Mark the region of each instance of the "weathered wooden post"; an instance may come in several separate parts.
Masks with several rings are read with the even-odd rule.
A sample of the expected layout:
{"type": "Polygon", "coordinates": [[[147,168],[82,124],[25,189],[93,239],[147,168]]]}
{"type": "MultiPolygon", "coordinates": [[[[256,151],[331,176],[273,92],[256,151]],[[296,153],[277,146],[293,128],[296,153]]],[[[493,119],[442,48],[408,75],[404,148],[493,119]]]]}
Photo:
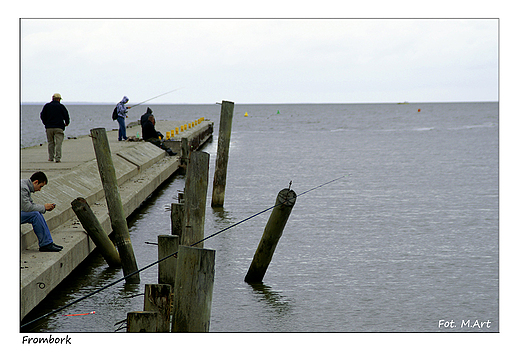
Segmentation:
{"type": "MultiPolygon", "coordinates": [[[[177,266],[177,258],[174,257],[176,256],[172,256],[158,263],[158,284],[168,284],[174,287],[175,285],[175,277],[177,266]]],[[[179,243],[179,237],[170,235],[158,235],[158,261],[178,251],[179,243]]]]}
{"type": "Polygon", "coordinates": [[[227,169],[229,154],[229,149],[232,125],[232,120],[234,108],[234,102],[222,101],[219,131],[218,147],[217,152],[213,185],[213,189],[211,207],[223,207],[224,203],[227,169]]]}
{"type": "Polygon", "coordinates": [[[87,234],[92,240],[109,266],[113,267],[117,266],[121,266],[121,261],[118,253],[113,243],[103,229],[99,221],[84,198],[79,197],[71,202],[72,208],[81,223],[87,234]]]}
{"type": "MultiPolygon", "coordinates": [[[[184,230],[181,236],[180,243],[182,245],[190,246],[204,238],[204,227],[206,203],[208,183],[208,175],[210,154],[204,152],[194,151],[190,155],[190,159],[188,163],[185,185],[184,204],[184,230]]],[[[201,242],[195,246],[202,248],[204,244],[201,242]]]]}
{"type": "Polygon", "coordinates": [[[146,284],[145,288],[144,311],[155,311],[158,313],[157,318],[157,332],[170,332],[170,328],[171,324],[170,320],[171,310],[171,297],[172,289],[171,285],[165,284],[146,284]]]}
{"type": "Polygon", "coordinates": [[[157,326],[158,312],[154,311],[136,311],[132,312],[127,312],[127,332],[157,332],[157,326]]]}
{"type": "Polygon", "coordinates": [[[176,284],[174,290],[173,303],[172,332],[209,332],[210,319],[215,267],[215,250],[183,246],[179,246],[178,265],[176,277],[176,284]]]}
{"type": "Polygon", "coordinates": [[[188,163],[190,151],[190,147],[189,143],[188,138],[184,137],[182,139],[181,137],[180,156],[180,170],[179,170],[181,174],[186,174],[186,168],[188,163]]]}
{"type": "Polygon", "coordinates": [[[170,212],[171,220],[171,234],[174,235],[181,237],[182,235],[183,230],[184,226],[184,219],[185,215],[184,208],[184,203],[171,203],[171,214],[170,212]]]}
{"type": "MultiPolygon", "coordinates": [[[[119,191],[115,169],[113,164],[107,136],[104,128],[96,128],[90,130],[92,138],[99,171],[102,182],[112,227],[114,232],[115,240],[121,260],[124,275],[127,276],[138,270],[131,241],[124,211],[119,191]]],[[[125,279],[127,283],[140,283],[139,272],[125,279]]]]}
{"type": "Polygon", "coordinates": [[[279,193],[276,199],[275,206],[265,227],[264,232],[254,256],[247,274],[245,278],[246,282],[251,283],[262,282],[275,250],[277,243],[282,235],[283,231],[296,200],[297,195],[294,191],[287,189],[282,189],[279,193]]]}

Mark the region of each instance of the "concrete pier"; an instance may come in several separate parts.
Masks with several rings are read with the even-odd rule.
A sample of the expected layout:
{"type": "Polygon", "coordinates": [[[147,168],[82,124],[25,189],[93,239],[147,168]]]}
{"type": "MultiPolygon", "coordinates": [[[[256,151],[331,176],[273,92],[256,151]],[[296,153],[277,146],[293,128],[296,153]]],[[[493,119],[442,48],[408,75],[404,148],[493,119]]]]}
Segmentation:
{"type": "MultiPolygon", "coordinates": [[[[85,198],[107,234],[112,232],[106,202],[90,135],[67,140],[63,142],[62,163],[48,162],[47,144],[21,149],[21,163],[20,178],[29,178],[35,171],[42,171],[47,175],[49,182],[41,191],[32,194],[33,200],[39,204],[56,203],[56,208],[44,215],[55,242],[65,248],[57,253],[39,253],[37,239],[30,224],[21,225],[20,287],[21,291],[21,319],[25,316],[36,306],[87,257],[95,248],[95,244],[90,240],[72,209],[71,202],[78,197],[85,198]]],[[[212,137],[213,121],[203,121],[173,137],[174,141],[165,142],[178,155],[170,156],[163,150],[148,142],[117,141],[118,130],[107,131],[121,198],[126,217],[130,216],[153,191],[178,170],[180,163],[180,140],[187,137],[191,150],[196,150],[212,137]]],[[[155,128],[166,136],[165,132],[190,123],[190,121],[164,121],[158,120],[155,128]]],[[[127,137],[142,135],[141,125],[127,127],[127,137]]]]}

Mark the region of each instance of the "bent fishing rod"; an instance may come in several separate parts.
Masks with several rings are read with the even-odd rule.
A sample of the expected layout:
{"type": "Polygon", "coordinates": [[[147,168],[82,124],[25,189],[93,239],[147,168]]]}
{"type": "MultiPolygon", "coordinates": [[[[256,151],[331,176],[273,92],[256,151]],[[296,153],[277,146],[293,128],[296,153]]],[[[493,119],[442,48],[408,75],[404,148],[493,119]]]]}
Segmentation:
{"type": "Polygon", "coordinates": [[[184,87],[181,87],[167,92],[148,99],[137,104],[133,105],[127,108],[132,108],[140,105],[144,103],[157,98],[162,96],[173,92],[179,90],[183,88],[184,87]]]}

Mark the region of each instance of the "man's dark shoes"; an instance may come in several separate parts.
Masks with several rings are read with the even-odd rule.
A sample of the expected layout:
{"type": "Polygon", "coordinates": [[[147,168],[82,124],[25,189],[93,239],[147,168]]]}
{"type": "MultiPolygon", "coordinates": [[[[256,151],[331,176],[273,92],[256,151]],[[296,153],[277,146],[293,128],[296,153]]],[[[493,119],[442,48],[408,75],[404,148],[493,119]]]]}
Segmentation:
{"type": "Polygon", "coordinates": [[[61,251],[63,247],[57,245],[53,243],[51,243],[47,245],[39,248],[39,251],[42,252],[57,252],[61,251]]]}

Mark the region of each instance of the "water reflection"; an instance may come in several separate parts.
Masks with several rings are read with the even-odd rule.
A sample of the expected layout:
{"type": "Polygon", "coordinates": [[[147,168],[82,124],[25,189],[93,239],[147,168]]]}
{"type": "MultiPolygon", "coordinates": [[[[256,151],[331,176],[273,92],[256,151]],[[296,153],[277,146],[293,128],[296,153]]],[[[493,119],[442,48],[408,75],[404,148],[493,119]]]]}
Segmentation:
{"type": "Polygon", "coordinates": [[[231,216],[229,211],[227,211],[223,208],[211,208],[213,212],[214,218],[213,218],[217,224],[222,224],[226,226],[226,227],[232,224],[233,224],[234,220],[231,216]]]}
{"type": "Polygon", "coordinates": [[[286,298],[278,292],[273,290],[271,287],[262,283],[249,283],[249,284],[253,290],[254,296],[258,298],[260,302],[265,302],[269,308],[272,308],[279,316],[283,316],[291,312],[293,308],[290,299],[286,298]]]}

